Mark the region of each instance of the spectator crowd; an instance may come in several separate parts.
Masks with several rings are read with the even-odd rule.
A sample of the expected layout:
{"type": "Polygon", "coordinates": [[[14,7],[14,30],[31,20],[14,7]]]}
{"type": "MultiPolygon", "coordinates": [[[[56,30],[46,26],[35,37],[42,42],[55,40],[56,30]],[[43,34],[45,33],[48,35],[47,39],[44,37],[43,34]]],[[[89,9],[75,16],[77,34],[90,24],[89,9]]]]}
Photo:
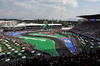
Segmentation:
{"type": "MultiPolygon", "coordinates": [[[[27,57],[29,55],[32,57],[28,58],[24,58],[24,59],[20,61],[18,59],[14,59],[17,60],[11,63],[7,62],[8,63],[2,64],[0,66],[5,66],[5,64],[7,64],[9,66],[29,66],[27,65],[32,66],[100,66],[100,50],[98,50],[94,53],[88,52],[89,53],[85,52],[82,52],[73,56],[67,55],[69,56],[64,55],[64,54],[61,56],[52,56],[36,52],[36,51],[37,50],[33,51],[34,47],[22,41],[24,40],[16,37],[5,36],[2,34],[0,34],[0,39],[9,40],[7,41],[11,40],[15,42],[16,43],[20,44],[22,48],[24,47],[26,48],[24,48],[26,53],[24,57],[27,57]]],[[[100,33],[96,31],[99,30],[98,28],[96,28],[97,26],[98,27],[100,28],[100,25],[99,23],[95,24],[95,25],[96,27],[95,27],[91,25],[93,25],[93,24],[88,25],[88,23],[86,26],[86,23],[81,23],[87,27],[88,28],[82,27],[79,28],[79,26],[74,28],[73,30],[72,28],[72,30],[85,33],[85,34],[90,35],[96,36],[98,34],[100,33]],[[94,34],[93,31],[94,30],[95,30],[94,34]],[[86,33],[83,31],[87,31],[86,33]],[[77,29],[78,27],[78,31],[77,29]],[[91,30],[92,28],[93,30],[91,30]],[[95,33],[96,35],[94,35],[95,33]]],[[[0,56],[0,63],[2,60],[2,56],[0,56]]],[[[13,58],[14,58],[14,56],[10,57],[13,58]]]]}
{"type": "Polygon", "coordinates": [[[82,22],[82,23],[78,25],[71,30],[72,31],[84,34],[98,38],[100,38],[100,22],[82,22]]]}

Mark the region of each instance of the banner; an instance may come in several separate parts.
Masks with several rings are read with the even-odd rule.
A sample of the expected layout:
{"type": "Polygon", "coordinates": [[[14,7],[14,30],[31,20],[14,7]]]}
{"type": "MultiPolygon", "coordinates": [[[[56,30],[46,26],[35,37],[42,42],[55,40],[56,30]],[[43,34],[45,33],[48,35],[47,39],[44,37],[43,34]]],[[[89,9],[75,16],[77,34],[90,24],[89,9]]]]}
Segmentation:
{"type": "Polygon", "coordinates": [[[67,47],[71,52],[76,53],[76,51],[73,43],[72,38],[65,38],[67,39],[63,38],[58,38],[64,41],[67,47]]]}

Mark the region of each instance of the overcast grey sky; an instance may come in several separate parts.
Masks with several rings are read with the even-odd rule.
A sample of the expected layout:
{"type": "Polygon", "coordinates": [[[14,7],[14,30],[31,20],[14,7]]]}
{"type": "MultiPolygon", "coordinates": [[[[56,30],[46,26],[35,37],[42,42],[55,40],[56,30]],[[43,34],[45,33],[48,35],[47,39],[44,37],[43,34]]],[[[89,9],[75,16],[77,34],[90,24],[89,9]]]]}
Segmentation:
{"type": "MultiPolygon", "coordinates": [[[[10,18],[25,19],[60,19],[61,11],[61,0],[0,0],[0,18],[10,18]]],[[[71,19],[71,18],[76,19],[78,18],[75,16],[84,15],[99,14],[100,14],[100,0],[62,0],[62,20],[71,19]]]]}

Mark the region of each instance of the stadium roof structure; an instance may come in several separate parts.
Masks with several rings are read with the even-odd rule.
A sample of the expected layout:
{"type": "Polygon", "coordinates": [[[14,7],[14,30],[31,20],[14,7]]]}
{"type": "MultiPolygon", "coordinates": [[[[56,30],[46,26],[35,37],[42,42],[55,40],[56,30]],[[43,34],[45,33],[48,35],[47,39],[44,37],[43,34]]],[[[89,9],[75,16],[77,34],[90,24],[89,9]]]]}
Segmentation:
{"type": "Polygon", "coordinates": [[[100,19],[100,14],[97,14],[93,15],[88,15],[76,16],[79,17],[87,19],[100,19]]]}

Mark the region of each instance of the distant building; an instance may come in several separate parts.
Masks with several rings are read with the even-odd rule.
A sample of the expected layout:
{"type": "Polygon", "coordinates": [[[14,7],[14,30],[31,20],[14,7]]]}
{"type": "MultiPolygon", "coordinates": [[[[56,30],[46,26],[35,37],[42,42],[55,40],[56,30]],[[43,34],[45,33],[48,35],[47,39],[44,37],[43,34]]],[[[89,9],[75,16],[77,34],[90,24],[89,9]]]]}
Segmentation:
{"type": "Polygon", "coordinates": [[[5,30],[13,30],[12,27],[13,27],[19,23],[18,21],[12,20],[10,21],[0,21],[0,31],[5,30]]]}
{"type": "Polygon", "coordinates": [[[12,27],[18,24],[18,21],[0,21],[0,27],[12,27]]]}

